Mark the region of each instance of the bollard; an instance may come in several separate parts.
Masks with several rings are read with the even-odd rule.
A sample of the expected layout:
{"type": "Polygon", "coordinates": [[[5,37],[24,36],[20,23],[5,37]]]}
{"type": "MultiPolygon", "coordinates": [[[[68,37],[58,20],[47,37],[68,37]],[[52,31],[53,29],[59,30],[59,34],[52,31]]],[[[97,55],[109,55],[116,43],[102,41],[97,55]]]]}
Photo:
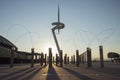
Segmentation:
{"type": "Polygon", "coordinates": [[[87,48],[87,67],[92,67],[92,63],[91,54],[91,49],[89,48],[87,48]]]}
{"type": "Polygon", "coordinates": [[[37,52],[35,55],[35,63],[37,63],[37,52]]]}
{"type": "Polygon", "coordinates": [[[14,65],[14,55],[15,49],[16,48],[12,47],[11,52],[10,63],[10,67],[11,69],[14,65]]]}
{"type": "Polygon", "coordinates": [[[63,67],[63,60],[62,56],[63,52],[64,51],[60,50],[60,67],[63,67]]]}
{"type": "Polygon", "coordinates": [[[73,64],[75,64],[75,55],[73,55],[73,64]]]}
{"type": "Polygon", "coordinates": [[[79,50],[76,50],[76,66],[79,67],[79,50]]]}
{"type": "Polygon", "coordinates": [[[39,62],[40,64],[41,55],[40,53],[39,56],[39,62]]]}
{"type": "Polygon", "coordinates": [[[67,54],[65,54],[64,59],[64,64],[67,64],[67,54]]]}
{"type": "Polygon", "coordinates": [[[69,57],[67,57],[67,64],[69,64],[69,57]]]}
{"type": "Polygon", "coordinates": [[[44,57],[43,53],[41,53],[41,60],[40,58],[41,67],[43,65],[44,57]]]}
{"type": "Polygon", "coordinates": [[[58,54],[56,54],[56,67],[58,64],[58,54]]]}
{"type": "Polygon", "coordinates": [[[79,55],[79,62],[81,65],[81,55],[79,55]]]}
{"type": "Polygon", "coordinates": [[[34,48],[32,48],[31,51],[31,67],[34,67],[34,59],[33,61],[34,55],[34,48]]]}
{"type": "Polygon", "coordinates": [[[45,54],[45,60],[44,58],[45,66],[47,65],[46,62],[47,54],[45,54]]]}
{"type": "Polygon", "coordinates": [[[104,63],[103,54],[103,46],[99,46],[100,58],[100,67],[103,68],[104,67],[104,63]]]}
{"type": "Polygon", "coordinates": [[[52,66],[52,48],[49,48],[49,68],[53,67],[52,66]]]}
{"type": "Polygon", "coordinates": [[[87,55],[88,54],[84,53],[84,62],[88,62],[86,61],[87,59],[87,55]]]}
{"type": "Polygon", "coordinates": [[[53,60],[52,61],[54,65],[54,55],[53,57],[53,60]]]}

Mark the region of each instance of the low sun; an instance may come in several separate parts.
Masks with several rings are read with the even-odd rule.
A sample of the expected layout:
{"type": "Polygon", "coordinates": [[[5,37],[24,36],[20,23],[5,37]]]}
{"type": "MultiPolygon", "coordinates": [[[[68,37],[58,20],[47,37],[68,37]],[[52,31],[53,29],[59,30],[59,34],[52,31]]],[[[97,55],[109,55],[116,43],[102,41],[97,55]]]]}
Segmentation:
{"type": "Polygon", "coordinates": [[[44,48],[44,51],[43,52],[48,54],[46,55],[49,55],[48,51],[49,53],[49,48],[52,48],[52,53],[54,57],[56,53],[58,53],[56,48],[57,47],[50,44],[46,44],[44,48]]]}

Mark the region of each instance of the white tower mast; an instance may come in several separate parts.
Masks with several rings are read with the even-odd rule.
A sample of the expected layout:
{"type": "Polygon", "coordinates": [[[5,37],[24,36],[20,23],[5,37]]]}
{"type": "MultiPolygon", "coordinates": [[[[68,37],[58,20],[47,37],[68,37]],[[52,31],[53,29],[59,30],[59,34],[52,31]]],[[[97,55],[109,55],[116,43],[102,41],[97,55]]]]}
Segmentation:
{"type": "Polygon", "coordinates": [[[52,31],[53,35],[57,48],[59,55],[60,53],[60,48],[58,42],[58,41],[55,34],[55,30],[58,29],[58,34],[59,32],[59,30],[64,28],[65,27],[64,23],[61,23],[60,20],[60,16],[59,3],[58,6],[58,22],[54,22],[51,24],[56,26],[52,28],[52,31]]]}

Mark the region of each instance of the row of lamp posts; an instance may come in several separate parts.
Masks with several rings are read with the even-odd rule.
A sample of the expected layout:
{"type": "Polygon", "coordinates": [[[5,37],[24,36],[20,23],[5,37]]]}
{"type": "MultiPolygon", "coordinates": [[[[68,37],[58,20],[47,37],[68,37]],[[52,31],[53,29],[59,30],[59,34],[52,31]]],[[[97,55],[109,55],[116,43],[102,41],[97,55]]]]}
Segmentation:
{"type": "MultiPolygon", "coordinates": [[[[79,64],[82,63],[84,64],[84,61],[87,60],[87,67],[92,67],[92,56],[91,49],[89,48],[87,48],[86,52],[82,53],[84,54],[79,55],[79,50],[76,50],[76,61],[75,59],[75,55],[71,56],[71,63],[75,64],[76,62],[76,66],[79,67],[79,64]]],[[[103,68],[104,67],[104,63],[103,52],[103,46],[99,46],[99,52],[100,56],[99,54],[100,58],[100,67],[103,68]]]]}
{"type": "MultiPolygon", "coordinates": [[[[75,55],[71,56],[71,61],[74,65],[76,63],[76,66],[79,67],[79,65],[81,62],[84,63],[85,55],[87,58],[87,65],[88,67],[92,67],[92,62],[91,49],[89,48],[87,48],[86,54],[82,55],[84,54],[80,55],[79,54],[79,50],[76,50],[76,62],[75,60],[75,55]]],[[[60,67],[64,66],[63,65],[63,56],[62,58],[63,54],[63,52],[64,51],[60,50],[60,54],[58,58],[58,54],[56,54],[56,66],[59,62],[60,63],[60,67]]],[[[99,46],[100,58],[100,67],[103,68],[104,66],[103,51],[103,46],[99,46]]],[[[14,65],[14,57],[15,49],[14,46],[11,50],[10,66],[12,68],[14,65]]],[[[49,68],[52,67],[52,48],[49,48],[49,61],[48,59],[49,68]]],[[[34,67],[34,48],[32,48],[31,51],[31,67],[34,67]]],[[[65,54],[64,59],[64,64],[68,64],[67,63],[69,64],[69,57],[67,57],[67,54],[65,54]]],[[[41,56],[42,60],[41,63],[42,61],[41,65],[43,65],[43,57],[44,57],[42,53],[41,56]]],[[[44,62],[46,66],[46,59],[47,55],[45,53],[45,58],[44,62]]]]}
{"type": "MultiPolygon", "coordinates": [[[[14,59],[15,53],[16,51],[14,47],[11,48],[10,59],[10,68],[14,67],[14,59]]],[[[37,54],[35,54],[34,49],[33,47],[31,50],[31,67],[34,67],[34,55],[36,55],[35,58],[36,56],[36,61],[37,63],[37,54]]],[[[48,65],[46,63],[46,59],[47,55],[45,53],[45,59],[43,53],[39,54],[39,56],[41,56],[40,60],[39,60],[41,64],[42,67],[44,61],[45,65],[48,65]]]]}

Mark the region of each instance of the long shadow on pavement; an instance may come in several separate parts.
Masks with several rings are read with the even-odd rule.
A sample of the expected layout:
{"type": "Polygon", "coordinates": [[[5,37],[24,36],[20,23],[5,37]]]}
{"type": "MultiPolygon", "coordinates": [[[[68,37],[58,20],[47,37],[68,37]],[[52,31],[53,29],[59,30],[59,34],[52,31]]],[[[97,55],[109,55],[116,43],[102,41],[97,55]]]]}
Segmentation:
{"type": "Polygon", "coordinates": [[[60,79],[55,70],[52,66],[51,68],[48,69],[48,71],[46,80],[60,80],[60,79]]]}
{"type": "Polygon", "coordinates": [[[79,78],[81,80],[96,80],[94,79],[93,79],[87,76],[81,74],[70,69],[65,67],[62,68],[64,69],[68,72],[79,78]]]}
{"type": "Polygon", "coordinates": [[[33,73],[29,75],[22,80],[31,80],[31,78],[32,78],[42,70],[40,69],[47,67],[45,65],[38,68],[38,69],[33,72],[31,72],[33,73]]]}
{"type": "Polygon", "coordinates": [[[28,68],[24,68],[26,69],[19,70],[15,72],[2,76],[0,78],[3,78],[8,77],[14,75],[18,73],[21,73],[22,72],[30,69],[30,67],[28,68]]]}
{"type": "Polygon", "coordinates": [[[18,72],[19,75],[9,78],[9,80],[17,80],[22,77],[31,72],[32,72],[32,73],[28,75],[24,78],[22,79],[25,80],[29,80],[39,72],[42,68],[47,67],[45,66],[40,66],[37,68],[38,67],[28,68],[24,69],[13,73],[11,74],[0,77],[2,80],[6,80],[3,78],[7,77],[11,77],[9,76],[16,75],[18,72]],[[22,74],[19,74],[20,73],[22,74]]]}

